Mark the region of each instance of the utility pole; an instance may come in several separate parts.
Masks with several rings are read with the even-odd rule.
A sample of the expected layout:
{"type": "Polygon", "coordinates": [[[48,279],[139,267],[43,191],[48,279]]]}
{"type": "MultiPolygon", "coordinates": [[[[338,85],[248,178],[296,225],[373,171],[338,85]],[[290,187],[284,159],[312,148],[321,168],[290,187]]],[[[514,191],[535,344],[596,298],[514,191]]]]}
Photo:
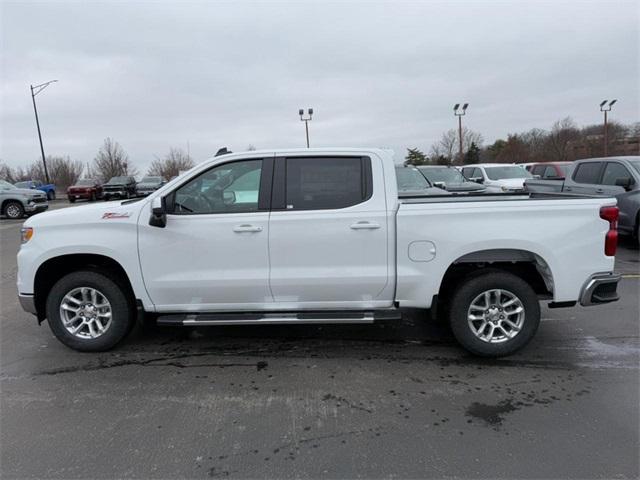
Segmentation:
{"type": "Polygon", "coordinates": [[[463,149],[463,141],[462,120],[462,116],[466,115],[466,110],[469,104],[465,103],[460,110],[460,104],[454,104],[454,115],[458,117],[459,142],[459,150],[460,164],[464,164],[463,149]]]}
{"type": "Polygon", "coordinates": [[[608,112],[612,110],[612,106],[617,102],[617,98],[607,104],[608,100],[602,101],[600,105],[600,111],[604,113],[604,157],[608,157],[608,112]]]}
{"type": "Polygon", "coordinates": [[[313,110],[313,108],[308,108],[308,116],[306,119],[304,116],[304,109],[299,109],[299,112],[300,120],[305,122],[306,140],[307,148],[310,148],[308,122],[312,120],[313,110]]]}
{"type": "Polygon", "coordinates": [[[46,162],[42,139],[41,132],[36,104],[35,100],[35,96],[43,90],[52,83],[57,82],[57,80],[52,80],[36,86],[30,85],[31,93],[35,116],[42,158],[45,176],[46,184],[50,183],[46,162]]]}

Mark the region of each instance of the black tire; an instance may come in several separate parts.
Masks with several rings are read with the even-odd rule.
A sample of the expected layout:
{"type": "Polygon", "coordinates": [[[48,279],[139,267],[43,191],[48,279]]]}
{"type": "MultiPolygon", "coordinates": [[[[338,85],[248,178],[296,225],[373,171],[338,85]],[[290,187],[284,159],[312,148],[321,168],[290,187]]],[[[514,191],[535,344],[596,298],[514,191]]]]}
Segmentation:
{"type": "Polygon", "coordinates": [[[76,200],[75,197],[68,197],[69,202],[71,203],[75,203],[76,200]]]}
{"type": "Polygon", "coordinates": [[[56,191],[51,191],[47,192],[47,199],[50,200],[55,200],[56,197],[55,192],[56,191]]]}
{"type": "MultiPolygon", "coordinates": [[[[467,350],[476,355],[484,357],[498,357],[510,355],[527,345],[537,331],[540,320],[540,308],[537,296],[532,287],[518,276],[499,270],[485,270],[470,276],[458,285],[451,298],[449,316],[452,332],[459,343],[467,350]],[[512,337],[498,343],[493,343],[480,339],[471,328],[468,318],[469,310],[473,301],[485,292],[494,289],[499,289],[514,295],[522,304],[524,311],[524,318],[520,330],[512,337]]],[[[505,325],[506,330],[511,330],[511,327],[505,325]]]]}
{"type": "Polygon", "coordinates": [[[54,335],[65,345],[75,350],[89,352],[96,352],[109,350],[119,343],[129,332],[134,322],[134,308],[132,300],[127,294],[127,290],[117,279],[92,271],[78,271],[69,274],[60,279],[52,288],[47,298],[46,305],[47,320],[54,335]],[[64,327],[60,313],[60,306],[64,297],[74,289],[80,287],[89,287],[97,290],[111,303],[111,323],[104,333],[95,338],[86,339],[73,335],[64,327]]]}
{"type": "Polygon", "coordinates": [[[20,202],[14,201],[9,201],[5,203],[3,210],[3,214],[8,218],[13,219],[19,219],[23,218],[25,211],[23,206],[20,202]]]}
{"type": "Polygon", "coordinates": [[[95,192],[91,192],[89,198],[89,202],[94,202],[96,200],[96,196],[95,192]]]}

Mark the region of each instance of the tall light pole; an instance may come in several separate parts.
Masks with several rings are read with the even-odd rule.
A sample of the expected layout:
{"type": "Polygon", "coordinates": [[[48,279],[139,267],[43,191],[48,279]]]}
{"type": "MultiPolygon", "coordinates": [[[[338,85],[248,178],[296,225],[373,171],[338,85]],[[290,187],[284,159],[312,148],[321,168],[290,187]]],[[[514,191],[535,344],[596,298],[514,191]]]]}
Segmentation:
{"type": "Polygon", "coordinates": [[[311,147],[310,146],[309,141],[309,135],[308,122],[312,120],[313,110],[313,108],[308,108],[308,117],[304,118],[304,109],[299,109],[299,112],[300,120],[305,122],[306,138],[307,148],[311,147]]]}
{"type": "Polygon", "coordinates": [[[462,120],[462,116],[466,115],[466,110],[469,104],[465,103],[460,110],[460,104],[455,104],[453,109],[454,111],[454,115],[458,117],[459,141],[459,152],[460,162],[463,163],[463,143],[462,120]]]}
{"type": "Polygon", "coordinates": [[[616,98],[607,104],[608,100],[602,101],[600,105],[600,111],[604,113],[604,157],[608,157],[608,112],[611,111],[612,107],[617,101],[616,98]]]}
{"type": "Polygon", "coordinates": [[[43,164],[46,182],[47,184],[50,183],[46,162],[42,139],[38,116],[38,114],[35,100],[35,96],[39,94],[43,90],[52,83],[58,82],[56,80],[52,80],[35,86],[31,85],[30,86],[31,93],[35,116],[40,146],[43,164]]]}

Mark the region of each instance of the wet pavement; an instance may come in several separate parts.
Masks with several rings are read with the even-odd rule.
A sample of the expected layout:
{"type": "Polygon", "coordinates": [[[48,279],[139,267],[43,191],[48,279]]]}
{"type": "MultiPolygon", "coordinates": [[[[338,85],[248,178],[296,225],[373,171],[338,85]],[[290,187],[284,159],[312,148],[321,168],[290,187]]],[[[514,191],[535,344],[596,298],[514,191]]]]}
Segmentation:
{"type": "Polygon", "coordinates": [[[623,240],[616,268],[623,274],[620,302],[600,307],[544,310],[540,330],[531,344],[518,355],[498,360],[479,360],[458,349],[446,326],[429,320],[420,311],[406,311],[404,322],[348,326],[253,326],[188,329],[144,326],[112,353],[83,354],[67,349],[53,338],[46,324],[38,327],[33,318],[20,310],[15,294],[15,256],[20,222],[0,221],[1,284],[0,471],[2,478],[350,478],[499,477],[542,478],[638,478],[640,367],[639,310],[640,265],[638,248],[623,240]]]}

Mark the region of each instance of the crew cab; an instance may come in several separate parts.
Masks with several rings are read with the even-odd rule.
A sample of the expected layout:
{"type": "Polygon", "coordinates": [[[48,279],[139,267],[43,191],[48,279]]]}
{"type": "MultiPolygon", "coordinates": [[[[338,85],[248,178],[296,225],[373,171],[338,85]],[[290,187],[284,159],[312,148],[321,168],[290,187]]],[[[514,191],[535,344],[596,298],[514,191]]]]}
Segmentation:
{"type": "Polygon", "coordinates": [[[28,180],[15,183],[15,187],[22,189],[32,189],[39,190],[45,193],[48,200],[54,200],[56,197],[56,188],[54,184],[46,184],[41,181],[37,180],[28,180]]]}
{"type": "Polygon", "coordinates": [[[54,334],[67,346],[84,352],[109,349],[123,339],[136,320],[149,317],[164,325],[208,326],[232,324],[359,323],[401,320],[403,306],[424,309],[448,320],[459,343],[473,354],[493,357],[511,354],[529,343],[539,325],[541,300],[556,308],[616,301],[619,276],[613,273],[617,214],[616,199],[501,194],[478,196],[430,195],[399,198],[392,152],[374,149],[305,149],[248,152],[219,156],[200,164],[144,198],[105,204],[90,204],[45,213],[25,221],[18,259],[17,286],[22,307],[48,323],[54,334]]]}
{"type": "Polygon", "coordinates": [[[640,242],[640,156],[620,156],[614,157],[581,159],[573,162],[570,169],[565,172],[566,178],[556,178],[526,179],[525,184],[525,189],[530,192],[539,193],[561,193],[609,197],[614,197],[618,200],[619,214],[618,230],[623,234],[632,236],[636,242],[640,242]]]}

